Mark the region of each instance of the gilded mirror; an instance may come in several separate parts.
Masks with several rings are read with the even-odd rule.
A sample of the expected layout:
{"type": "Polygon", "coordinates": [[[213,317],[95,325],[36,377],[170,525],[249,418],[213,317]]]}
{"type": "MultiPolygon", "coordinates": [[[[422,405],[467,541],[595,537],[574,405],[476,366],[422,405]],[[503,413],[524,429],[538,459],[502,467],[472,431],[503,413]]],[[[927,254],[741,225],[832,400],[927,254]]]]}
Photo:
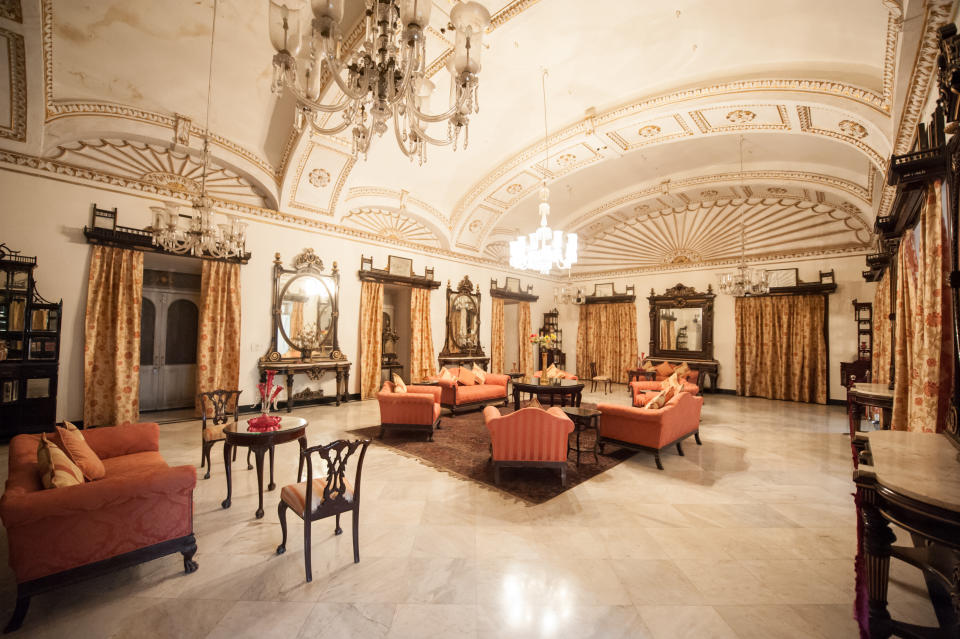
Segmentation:
{"type": "Polygon", "coordinates": [[[675,360],[713,360],[713,305],[714,295],[709,285],[706,293],[699,293],[693,288],[678,284],[661,295],[656,295],[652,289],[648,298],[650,305],[650,354],[653,358],[675,360]]]}
{"type": "Polygon", "coordinates": [[[456,289],[451,289],[448,282],[447,295],[446,341],[441,357],[452,355],[465,355],[469,356],[482,355],[482,349],[479,338],[480,326],[480,295],[479,288],[474,286],[466,275],[456,289]]]}

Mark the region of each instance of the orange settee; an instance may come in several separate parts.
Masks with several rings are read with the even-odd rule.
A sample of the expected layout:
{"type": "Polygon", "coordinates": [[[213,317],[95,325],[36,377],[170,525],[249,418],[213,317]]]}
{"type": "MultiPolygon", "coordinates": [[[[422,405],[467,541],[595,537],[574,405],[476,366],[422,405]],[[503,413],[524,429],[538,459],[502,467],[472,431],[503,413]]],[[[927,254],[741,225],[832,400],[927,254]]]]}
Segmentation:
{"type": "MultiPolygon", "coordinates": [[[[629,384],[629,386],[634,406],[639,407],[644,405],[653,397],[662,390],[662,382],[638,381],[634,381],[629,384]]],[[[681,384],[681,390],[692,395],[698,395],[700,391],[698,386],[688,381],[684,380],[681,384]]]]}
{"type": "MultiPolygon", "coordinates": [[[[497,401],[502,401],[505,406],[508,400],[507,393],[507,386],[510,380],[509,376],[490,373],[486,373],[484,383],[478,383],[470,385],[462,385],[455,379],[444,379],[436,378],[441,390],[441,406],[450,410],[451,414],[455,415],[457,411],[465,408],[478,407],[497,401]]],[[[450,368],[450,373],[455,377],[459,375],[461,368],[450,368]]]]}
{"type": "Polygon", "coordinates": [[[605,444],[611,444],[634,449],[654,451],[657,468],[663,470],[660,453],[664,448],[675,444],[679,454],[683,455],[681,441],[692,434],[695,438],[696,442],[700,446],[699,427],[703,398],[686,392],[679,392],[664,407],[657,409],[649,409],[602,403],[598,405],[601,415],[599,421],[599,443],[602,454],[605,444]]]}
{"type": "Polygon", "coordinates": [[[532,406],[502,416],[497,408],[489,406],[484,409],[483,416],[491,437],[493,470],[495,483],[499,484],[499,471],[501,467],[550,467],[560,470],[562,486],[566,485],[568,437],[575,427],[572,421],[560,408],[555,407],[545,410],[532,406]]]}
{"type": "Polygon", "coordinates": [[[441,387],[435,386],[406,385],[406,393],[396,392],[394,383],[386,380],[377,395],[381,419],[381,439],[386,429],[424,432],[428,434],[428,439],[432,442],[434,429],[439,429],[441,409],[440,403],[441,387]]]}
{"type": "MultiPolygon", "coordinates": [[[[105,465],[106,476],[102,479],[68,487],[43,489],[37,459],[40,435],[18,435],[11,440],[9,447],[9,472],[4,494],[0,500],[0,514],[7,533],[10,565],[15,575],[18,589],[16,608],[5,632],[18,629],[26,614],[31,596],[68,583],[177,552],[182,552],[186,573],[193,572],[198,566],[192,559],[196,549],[193,527],[193,491],[196,481],[196,470],[192,465],[169,467],[159,453],[158,426],[153,422],[84,430],[84,439],[105,465]]],[[[59,435],[47,433],[47,439],[59,445],[59,435]]]]}

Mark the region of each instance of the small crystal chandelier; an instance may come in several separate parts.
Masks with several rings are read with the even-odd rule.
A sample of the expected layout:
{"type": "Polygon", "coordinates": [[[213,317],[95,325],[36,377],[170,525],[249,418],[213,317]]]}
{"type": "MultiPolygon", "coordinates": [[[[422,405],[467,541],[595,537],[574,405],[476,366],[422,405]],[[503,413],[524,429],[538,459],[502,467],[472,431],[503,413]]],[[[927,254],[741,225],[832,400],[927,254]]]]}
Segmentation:
{"type": "Polygon", "coordinates": [[[463,148],[467,148],[469,115],[480,110],[477,96],[483,35],[490,22],[490,12],[477,1],[460,1],[451,9],[449,28],[456,32],[453,54],[447,66],[451,74],[451,106],[441,114],[430,114],[423,112],[436,85],[428,77],[425,35],[433,4],[433,0],[366,0],[364,39],[354,51],[349,51],[342,32],[344,0],[311,0],[313,18],[305,26],[299,6],[292,8],[270,0],[270,39],[274,47],[272,91],[277,95],[287,86],[296,98],[295,127],[299,132],[306,121],[317,134],[335,135],[352,126],[352,155],[367,155],[373,135],[383,136],[391,118],[398,146],[409,159],[418,158],[421,165],[426,159],[426,144],[458,146],[461,130],[463,148]],[[336,104],[319,103],[323,67],[344,95],[336,104]],[[448,125],[446,138],[436,138],[425,132],[430,124],[444,122],[448,125]],[[327,116],[342,112],[342,121],[325,126],[327,116]]]}
{"type": "Polygon", "coordinates": [[[565,304],[563,305],[572,304],[581,305],[585,302],[581,289],[573,286],[568,273],[568,277],[567,281],[559,286],[554,288],[554,301],[556,305],[565,304]]]}
{"type": "MultiPolygon", "coordinates": [[[[768,294],[769,290],[768,278],[766,270],[749,268],[746,264],[745,255],[745,218],[746,200],[744,200],[741,210],[741,227],[740,231],[741,249],[740,262],[735,272],[721,274],[719,288],[721,293],[739,297],[768,294]]],[[[741,186],[743,181],[743,136],[739,136],[740,168],[741,186]]]]}
{"type": "Polygon", "coordinates": [[[206,181],[209,159],[209,122],[212,82],[212,67],[217,7],[215,0],[211,40],[205,127],[202,154],[202,168],[200,194],[193,201],[193,213],[188,215],[181,214],[179,204],[175,202],[166,202],[164,207],[150,207],[154,215],[151,230],[153,244],[170,253],[220,258],[243,257],[245,253],[245,231],[247,225],[231,215],[226,216],[229,222],[225,224],[214,224],[213,200],[206,193],[206,181]]]}
{"type": "MultiPolygon", "coordinates": [[[[547,220],[550,213],[549,191],[545,174],[543,184],[540,190],[540,202],[539,206],[540,224],[536,230],[527,237],[521,236],[509,243],[510,257],[510,267],[523,270],[536,270],[543,274],[549,274],[553,266],[563,269],[569,269],[577,262],[578,238],[575,233],[567,233],[565,243],[563,231],[550,229],[547,220]]],[[[545,82],[548,72],[544,70],[542,78],[546,158],[544,169],[549,168],[549,138],[548,133],[545,82]]]]}

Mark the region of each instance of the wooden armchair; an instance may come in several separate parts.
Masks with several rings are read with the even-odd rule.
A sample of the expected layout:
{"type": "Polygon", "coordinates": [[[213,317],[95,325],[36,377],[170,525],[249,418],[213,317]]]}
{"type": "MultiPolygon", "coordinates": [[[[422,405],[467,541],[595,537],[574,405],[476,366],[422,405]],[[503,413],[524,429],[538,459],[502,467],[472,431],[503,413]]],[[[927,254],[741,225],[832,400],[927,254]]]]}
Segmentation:
{"type": "Polygon", "coordinates": [[[281,499],[278,505],[278,515],[281,523],[282,541],[275,551],[278,555],[284,553],[287,536],[286,512],[289,508],[303,520],[306,582],[312,581],[311,553],[311,522],[335,515],[335,535],[341,535],[340,514],[352,511],[352,525],[354,562],[359,563],[358,530],[359,526],[360,486],[363,461],[370,439],[364,440],[337,440],[329,444],[307,448],[301,451],[301,463],[305,462],[307,469],[307,481],[281,488],[281,499]],[[346,479],[347,462],[356,449],[360,448],[353,483],[346,479]],[[311,457],[316,453],[326,464],[326,478],[315,477],[311,457]]]}
{"type": "MultiPolygon", "coordinates": [[[[242,390],[215,390],[199,394],[201,404],[202,438],[201,470],[205,464],[207,469],[203,479],[209,479],[211,467],[210,452],[214,444],[224,441],[225,437],[223,431],[229,420],[230,407],[232,404],[233,422],[237,422],[239,418],[239,396],[242,390]],[[208,412],[211,412],[210,418],[211,422],[208,426],[208,412]]],[[[253,468],[250,459],[250,452],[248,448],[247,459],[248,470],[253,468]]],[[[232,460],[236,461],[236,448],[234,448],[232,460]]]]}

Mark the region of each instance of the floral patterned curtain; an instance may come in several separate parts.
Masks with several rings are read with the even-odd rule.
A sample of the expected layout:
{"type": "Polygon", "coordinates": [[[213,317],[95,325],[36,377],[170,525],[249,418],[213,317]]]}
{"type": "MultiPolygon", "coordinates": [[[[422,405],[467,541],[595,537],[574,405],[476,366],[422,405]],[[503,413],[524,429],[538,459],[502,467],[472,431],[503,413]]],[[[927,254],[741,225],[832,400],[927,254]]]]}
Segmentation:
{"type": "Polygon", "coordinates": [[[533,346],[529,340],[529,336],[532,332],[530,302],[520,302],[517,304],[518,312],[518,325],[519,369],[528,379],[532,379],[535,371],[533,357],[533,346]]]}
{"type": "MultiPolygon", "coordinates": [[[[215,390],[235,390],[239,388],[239,370],[241,323],[240,264],[202,259],[199,324],[197,351],[197,393],[195,414],[199,415],[202,408],[198,394],[215,390]]],[[[208,416],[213,414],[213,405],[207,405],[208,416]]]]}
{"type": "Polygon", "coordinates": [[[613,382],[624,383],[628,382],[628,370],[634,366],[638,359],[637,320],[635,302],[608,304],[587,304],[580,306],[576,354],[577,376],[582,379],[590,379],[590,362],[596,363],[597,375],[608,375],[613,382]]]}
{"type": "Polygon", "coordinates": [[[411,333],[410,383],[414,383],[425,380],[437,374],[430,316],[430,289],[414,287],[411,293],[411,317],[410,321],[411,333]]]}
{"type": "Polygon", "coordinates": [[[891,326],[889,315],[891,310],[890,295],[889,268],[882,279],[878,284],[873,303],[873,347],[871,367],[871,381],[875,383],[888,384],[890,380],[891,348],[891,326]]]}
{"type": "Polygon", "coordinates": [[[84,369],[84,426],[113,425],[137,421],[139,414],[140,327],[142,302],[143,266],[143,252],[103,246],[94,246],[91,254],[87,294],[85,322],[84,369]]]}
{"type": "MultiPolygon", "coordinates": [[[[491,298],[492,315],[491,320],[491,349],[490,372],[497,374],[503,374],[504,364],[504,342],[505,338],[504,321],[504,300],[501,298],[491,298]]],[[[521,333],[521,341],[527,337],[521,333]]]]}
{"type": "Polygon", "coordinates": [[[794,296],[766,296],[737,298],[735,302],[737,394],[742,395],[825,404],[828,399],[826,342],[824,332],[825,298],[821,295],[798,295],[794,296]]]}
{"type": "Polygon", "coordinates": [[[951,388],[953,361],[951,353],[952,335],[949,319],[951,315],[947,278],[950,269],[948,253],[943,247],[946,236],[941,201],[941,182],[937,181],[928,188],[927,199],[916,227],[907,231],[901,239],[897,265],[897,286],[895,304],[894,375],[895,381],[892,429],[918,432],[939,432],[944,429],[951,388]]]}
{"type": "MultiPolygon", "coordinates": [[[[379,389],[381,376],[382,354],[383,306],[383,284],[378,282],[363,281],[361,291],[360,320],[359,332],[360,346],[360,390],[362,399],[374,398],[379,389]]],[[[411,298],[411,315],[413,304],[413,298],[411,298]]],[[[415,366],[411,361],[411,370],[415,366]]]]}

